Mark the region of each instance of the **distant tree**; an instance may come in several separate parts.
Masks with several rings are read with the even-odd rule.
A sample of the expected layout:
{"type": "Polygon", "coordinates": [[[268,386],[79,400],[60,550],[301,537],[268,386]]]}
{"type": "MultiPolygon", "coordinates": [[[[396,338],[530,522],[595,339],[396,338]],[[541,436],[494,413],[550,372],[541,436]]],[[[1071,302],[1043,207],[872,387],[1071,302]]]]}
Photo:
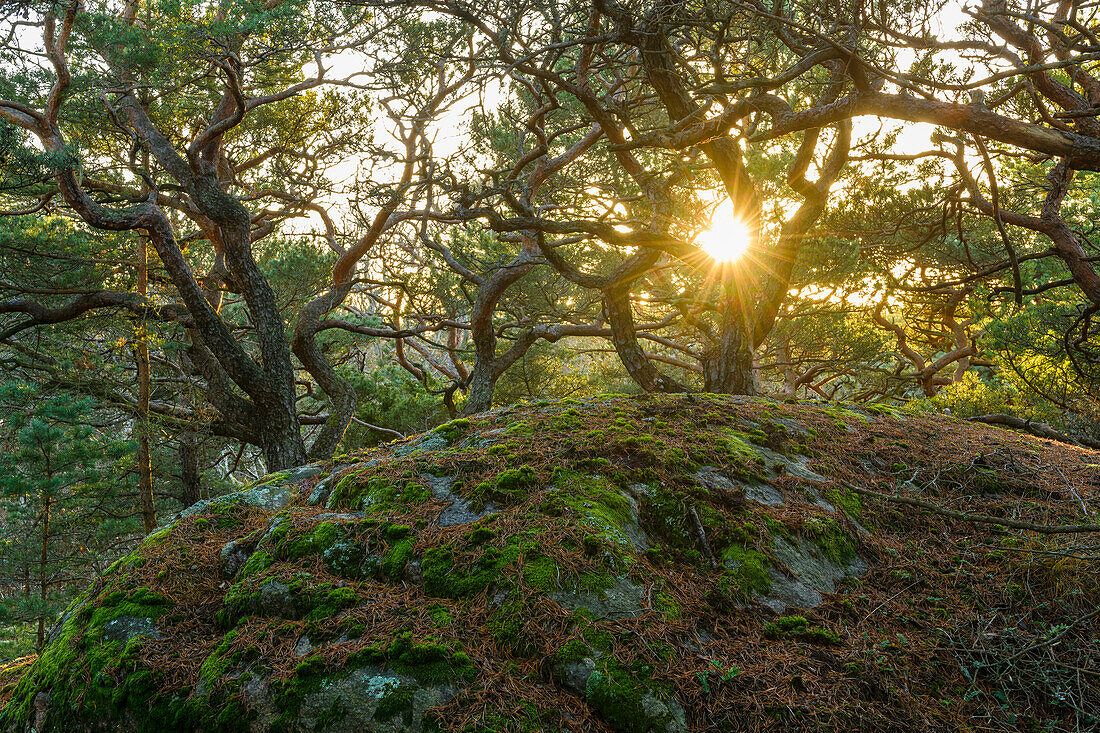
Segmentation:
{"type": "Polygon", "coordinates": [[[10,382],[0,385],[0,516],[2,585],[8,596],[4,603],[8,617],[36,620],[38,648],[44,643],[46,625],[75,588],[80,588],[112,558],[113,554],[140,530],[141,524],[133,502],[137,487],[133,471],[134,447],[116,426],[98,424],[91,399],[43,394],[30,385],[10,382]]]}

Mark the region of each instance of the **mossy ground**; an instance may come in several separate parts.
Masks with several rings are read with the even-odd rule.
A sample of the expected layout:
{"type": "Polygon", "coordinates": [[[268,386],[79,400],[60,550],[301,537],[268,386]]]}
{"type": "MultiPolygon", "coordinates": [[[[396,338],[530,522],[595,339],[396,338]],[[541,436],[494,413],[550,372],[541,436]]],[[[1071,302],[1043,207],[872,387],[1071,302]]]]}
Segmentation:
{"type": "MultiPolygon", "coordinates": [[[[1054,730],[1100,706],[1095,688],[1070,706],[1058,693],[1066,669],[1094,667],[1100,645],[1093,628],[1072,625],[1100,603],[1095,563],[1072,559],[1072,539],[1043,541],[858,497],[848,484],[888,493],[918,487],[931,499],[960,510],[1054,522],[1081,522],[1100,492],[1096,454],[945,418],[710,396],[654,396],[537,403],[452,422],[425,436],[374,450],[371,466],[356,465],[335,476],[328,508],[298,504],[276,515],[233,502],[219,503],[151,537],[90,590],[43,655],[12,685],[0,728],[24,724],[37,691],[52,695],[48,730],[115,729],[117,721],[229,730],[253,719],[242,691],[253,679],[267,680],[281,715],[275,727],[291,730],[303,698],[362,664],[383,668],[424,685],[451,684],[458,695],[428,716],[432,725],[453,730],[645,730],[654,700],[679,703],[690,729],[954,730],[997,726],[1054,730]],[[786,568],[771,553],[778,536],[810,540],[838,564],[858,555],[872,564],[866,576],[845,582],[818,607],[777,615],[754,602],[786,568]],[[431,477],[454,477],[451,490],[490,515],[471,523],[441,527],[437,519],[449,503],[433,498],[431,477]],[[624,586],[637,589],[637,607],[608,615],[562,605],[565,597],[598,596],[624,586]],[[154,619],[160,637],[103,642],[103,625],[122,615],[154,619]],[[828,481],[810,483],[769,463],[769,451],[800,457],[828,481]],[[554,669],[588,659],[595,672],[582,689],[567,689],[554,669]],[[747,501],[740,485],[767,482],[787,500],[778,507],[747,501]],[[250,558],[230,576],[224,575],[219,552],[232,539],[248,547],[250,558]],[[731,480],[730,488],[696,479],[704,466],[731,480]],[[1034,646],[1058,632],[1065,644],[1034,646]],[[834,513],[813,502],[813,495],[833,503],[834,513]]],[[[406,719],[411,687],[395,688],[379,706],[379,720],[406,719]]]]}

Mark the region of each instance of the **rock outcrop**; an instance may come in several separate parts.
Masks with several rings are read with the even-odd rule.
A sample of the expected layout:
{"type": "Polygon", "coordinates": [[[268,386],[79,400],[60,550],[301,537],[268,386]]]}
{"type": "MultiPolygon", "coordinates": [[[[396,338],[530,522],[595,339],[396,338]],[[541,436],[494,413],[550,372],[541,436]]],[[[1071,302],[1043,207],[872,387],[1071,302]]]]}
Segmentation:
{"type": "Polygon", "coordinates": [[[1069,540],[1010,532],[996,524],[962,521],[860,494],[852,488],[915,495],[957,510],[1057,524],[1091,521],[1097,490],[1099,454],[942,417],[710,396],[655,396],[534,403],[448,423],[432,432],[367,453],[268,477],[251,489],[196,506],[117,563],[66,611],[39,658],[9,682],[0,728],[12,731],[158,730],[277,731],[577,730],[660,731],[783,729],[874,730],[954,730],[980,719],[985,726],[1074,719],[1100,698],[1056,670],[1097,662],[1096,631],[1074,624],[1100,601],[1095,562],[1064,563],[1069,540]],[[1071,645],[1043,645],[1053,628],[1071,645]]]}

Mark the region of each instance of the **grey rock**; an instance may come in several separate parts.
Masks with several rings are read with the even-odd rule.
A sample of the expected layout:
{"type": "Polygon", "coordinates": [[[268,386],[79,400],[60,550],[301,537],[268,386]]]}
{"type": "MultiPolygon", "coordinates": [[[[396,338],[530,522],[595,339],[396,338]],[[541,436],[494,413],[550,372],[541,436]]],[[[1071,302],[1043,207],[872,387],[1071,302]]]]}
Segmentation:
{"type": "Polygon", "coordinates": [[[742,497],[746,499],[771,506],[781,506],[786,502],[782,493],[772,485],[761,482],[755,482],[747,483],[731,479],[720,473],[715,467],[705,466],[695,473],[695,479],[702,486],[712,492],[722,492],[742,497]]]}
{"type": "Polygon", "coordinates": [[[823,596],[817,589],[798,578],[788,578],[777,571],[773,568],[769,568],[772,585],[766,596],[760,598],[760,602],[778,613],[783,612],[787,607],[802,608],[813,608],[823,603],[823,596]]]}
{"type": "Polygon", "coordinates": [[[345,463],[334,466],[328,476],[319,481],[307,500],[307,504],[311,506],[328,505],[332,490],[344,476],[347,469],[356,468],[365,469],[379,465],[378,459],[372,459],[361,463],[345,463]]]}
{"type": "Polygon", "coordinates": [[[275,515],[269,522],[261,538],[257,544],[259,546],[264,545],[272,534],[285,522],[290,520],[284,516],[275,515]]]}
{"type": "Polygon", "coordinates": [[[64,611],[60,618],[53,624],[47,632],[47,642],[51,643],[60,637],[64,624],[71,618],[82,610],[88,601],[84,599],[72,605],[64,611]]]}
{"type": "Polygon", "coordinates": [[[319,486],[314,488],[307,500],[307,505],[312,506],[319,506],[326,502],[331,490],[328,486],[323,487],[319,486]]]}
{"type": "Polygon", "coordinates": [[[286,483],[297,483],[315,477],[323,472],[322,467],[315,465],[307,465],[292,470],[289,475],[285,480],[286,483]]]}
{"type": "Polygon", "coordinates": [[[636,617],[643,613],[643,602],[644,586],[633,584],[628,578],[616,578],[611,588],[598,591],[579,590],[558,592],[550,594],[555,601],[572,612],[582,608],[587,609],[597,617],[610,618],[636,617]]]}
{"type": "Polygon", "coordinates": [[[241,504],[257,507],[271,511],[278,511],[289,505],[297,497],[297,488],[279,483],[268,484],[248,490],[225,495],[212,500],[205,500],[198,502],[180,513],[181,518],[204,511],[212,505],[241,504]]]}
{"type": "Polygon", "coordinates": [[[145,617],[121,616],[103,624],[103,639],[128,643],[132,639],[139,636],[145,636],[157,639],[164,638],[157,627],[153,619],[145,617]]]}
{"type": "Polygon", "coordinates": [[[447,439],[438,433],[430,432],[411,444],[395,448],[393,452],[393,457],[401,457],[423,452],[437,451],[446,449],[449,445],[447,439]]]}
{"type": "Polygon", "coordinates": [[[659,729],[667,733],[683,731],[688,731],[685,710],[676,701],[663,701],[651,693],[642,698],[642,709],[648,719],[659,723],[662,727],[659,729]]]}
{"type": "Polygon", "coordinates": [[[353,522],[366,516],[365,512],[328,512],[319,514],[312,518],[318,523],[326,521],[336,523],[344,523],[353,522]]]}
{"type": "Polygon", "coordinates": [[[617,543],[638,552],[644,552],[652,545],[641,526],[640,517],[640,499],[649,494],[649,487],[641,484],[636,484],[621,495],[628,500],[630,520],[622,524],[609,522],[605,514],[586,501],[574,507],[580,515],[582,521],[586,524],[617,543]]]}
{"type": "MultiPolygon", "coordinates": [[[[650,690],[641,699],[636,707],[632,704],[631,711],[638,720],[638,727],[634,729],[641,733],[684,733],[688,730],[685,711],[681,705],[673,699],[669,699],[658,696],[654,691],[650,690]]],[[[606,693],[606,686],[611,684],[606,674],[596,670],[587,680],[585,694],[590,699],[601,697],[601,693],[606,693]]]]}
{"type": "Polygon", "coordinates": [[[254,731],[268,731],[279,716],[279,711],[276,704],[274,692],[268,679],[258,675],[254,675],[243,683],[240,688],[245,700],[246,705],[255,713],[255,717],[252,721],[250,727],[254,731]]]}
{"type": "Polygon", "coordinates": [[[307,655],[315,648],[308,637],[304,635],[300,637],[295,645],[294,652],[297,657],[302,657],[307,655]]]}
{"type": "Polygon", "coordinates": [[[861,576],[868,570],[868,564],[857,556],[844,563],[837,563],[826,557],[821,549],[814,543],[804,538],[789,538],[778,537],[775,542],[772,554],[791,571],[794,577],[788,577],[773,568],[769,568],[773,587],[760,601],[779,613],[790,607],[811,608],[821,604],[823,600],[823,593],[835,593],[837,582],[844,578],[861,576]]]}
{"type": "Polygon", "coordinates": [[[233,540],[224,546],[220,554],[220,567],[223,577],[232,578],[248,560],[255,548],[255,543],[245,542],[241,540],[233,540]]]}
{"type": "Polygon", "coordinates": [[[351,671],[346,677],[325,682],[320,691],[304,696],[298,718],[301,729],[323,731],[327,733],[363,733],[367,731],[382,733],[415,733],[422,730],[424,713],[430,708],[444,704],[458,692],[449,685],[421,685],[412,678],[369,666],[351,671]],[[386,703],[380,715],[378,709],[386,703]]]}
{"type": "Polygon", "coordinates": [[[785,502],[785,497],[779,490],[770,484],[755,482],[745,486],[745,495],[747,499],[759,503],[771,506],[782,506],[785,502]]]}
{"type": "Polygon", "coordinates": [[[259,598],[260,610],[264,615],[273,617],[292,618],[296,616],[296,605],[287,585],[274,580],[270,580],[261,585],[259,592],[259,598]]]}
{"type": "Polygon", "coordinates": [[[455,477],[439,477],[429,474],[422,474],[421,478],[429,487],[434,498],[441,501],[449,502],[449,506],[439,515],[438,524],[442,527],[456,526],[471,523],[491,514],[495,513],[492,503],[487,503],[482,511],[478,512],[473,509],[465,498],[453,493],[451,489],[456,481],[455,477]]]}
{"type": "Polygon", "coordinates": [[[770,469],[774,472],[784,472],[804,481],[817,482],[824,482],[828,479],[809,468],[808,464],[810,459],[806,456],[800,455],[789,456],[760,446],[753,447],[765,460],[770,469]]]}
{"type": "Polygon", "coordinates": [[[739,482],[735,482],[720,473],[716,468],[710,466],[706,466],[701,468],[696,472],[695,477],[696,481],[703,487],[712,492],[723,492],[743,496],[745,495],[745,486],[739,482]]]}
{"type": "Polygon", "coordinates": [[[560,662],[553,665],[552,669],[555,680],[560,686],[578,694],[584,694],[587,682],[595,670],[595,658],[585,658],[577,661],[560,662]]]}

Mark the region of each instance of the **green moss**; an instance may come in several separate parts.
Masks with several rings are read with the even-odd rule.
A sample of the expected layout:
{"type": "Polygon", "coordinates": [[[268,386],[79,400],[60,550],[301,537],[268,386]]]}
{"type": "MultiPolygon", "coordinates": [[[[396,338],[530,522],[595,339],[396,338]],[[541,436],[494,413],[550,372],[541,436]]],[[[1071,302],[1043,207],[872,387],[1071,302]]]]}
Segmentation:
{"type": "Polygon", "coordinates": [[[316,620],[328,618],[335,615],[341,611],[361,604],[359,597],[354,588],[346,587],[333,589],[319,594],[311,594],[311,609],[306,616],[306,620],[316,620]]]}
{"type": "Polygon", "coordinates": [[[475,489],[473,497],[474,501],[481,503],[491,500],[503,502],[513,503],[526,497],[530,489],[536,488],[540,482],[538,475],[530,466],[525,465],[518,468],[504,470],[491,479],[480,483],[475,489]]]}
{"type": "Polygon", "coordinates": [[[672,548],[680,550],[694,549],[697,541],[693,533],[689,531],[686,522],[687,511],[684,502],[685,495],[662,484],[653,488],[643,500],[641,516],[643,526],[648,532],[661,538],[672,548]]]}
{"type": "Polygon", "coordinates": [[[229,652],[238,635],[237,630],[231,630],[225,637],[222,643],[205,659],[200,668],[200,679],[212,689],[225,675],[234,662],[234,656],[229,652]]]}
{"type": "Polygon", "coordinates": [[[277,515],[272,520],[270,524],[271,529],[268,532],[264,541],[269,546],[277,550],[286,540],[292,527],[292,523],[289,517],[289,513],[285,511],[277,515]]]}
{"type": "Polygon", "coordinates": [[[496,537],[496,532],[490,528],[484,527],[477,527],[467,535],[467,543],[471,546],[477,546],[482,545],[490,541],[496,537]]]}
{"type": "Polygon", "coordinates": [[[412,711],[415,689],[411,686],[402,684],[392,691],[383,696],[379,702],[373,717],[378,722],[389,722],[399,715],[403,717],[402,723],[406,725],[411,723],[412,711]]]}
{"type": "Polygon", "coordinates": [[[870,423],[871,419],[865,415],[850,409],[830,404],[822,404],[817,406],[817,409],[838,419],[845,426],[847,420],[854,419],[862,423],[870,423]]]}
{"type": "Polygon", "coordinates": [[[448,443],[452,444],[464,435],[469,429],[471,425],[471,420],[464,418],[460,418],[443,424],[436,428],[433,432],[443,437],[448,443]]]}
{"type": "Polygon", "coordinates": [[[328,669],[323,658],[319,656],[310,656],[302,660],[295,669],[294,675],[288,679],[275,682],[274,686],[275,696],[275,708],[281,713],[271,726],[271,730],[292,730],[292,723],[295,719],[306,696],[321,690],[325,683],[344,677],[347,673],[337,673],[328,669]]]}
{"type": "Polygon", "coordinates": [[[803,522],[801,530],[820,547],[824,555],[835,563],[844,563],[856,556],[856,547],[848,533],[834,520],[822,515],[815,515],[808,518],[803,522]]]}
{"type": "Polygon", "coordinates": [[[827,491],[824,497],[835,505],[839,507],[850,517],[857,518],[862,514],[862,503],[858,494],[846,488],[840,488],[827,491]]]}
{"type": "Polygon", "coordinates": [[[544,591],[557,587],[558,568],[552,559],[542,555],[529,555],[524,557],[523,578],[525,583],[532,588],[544,591]]]}
{"type": "Polygon", "coordinates": [[[463,599],[476,595],[500,579],[502,565],[508,560],[506,553],[497,548],[488,548],[474,563],[456,568],[454,552],[449,548],[442,547],[429,549],[424,556],[421,567],[426,595],[435,597],[463,599]]]}
{"type": "Polygon", "coordinates": [[[142,543],[143,546],[153,547],[162,544],[171,534],[177,525],[176,522],[170,525],[154,532],[147,536],[142,543]]]}
{"type": "Polygon", "coordinates": [[[612,659],[601,669],[597,669],[588,679],[585,691],[586,701],[614,731],[636,733],[665,730],[670,720],[670,715],[656,716],[651,712],[652,707],[646,703],[649,697],[660,697],[660,691],[651,681],[651,670],[647,667],[629,668],[612,659]]]}
{"type": "Polygon", "coordinates": [[[330,547],[336,542],[338,535],[338,528],[334,523],[326,521],[319,524],[306,535],[290,541],[284,552],[286,559],[293,560],[311,555],[320,554],[330,547]]]}
{"type": "Polygon", "coordinates": [[[486,629],[500,646],[519,656],[531,656],[538,650],[531,636],[526,630],[528,615],[522,602],[513,600],[505,603],[490,614],[486,622],[486,629]]]}
{"type": "Polygon", "coordinates": [[[720,556],[722,563],[726,566],[728,575],[739,587],[740,594],[747,595],[750,591],[760,594],[766,594],[771,588],[772,583],[771,576],[767,569],[771,561],[762,553],[753,549],[734,544],[725,549],[720,556]]]}
{"type": "Polygon", "coordinates": [[[274,558],[270,553],[260,550],[253,553],[238,573],[236,577],[238,581],[260,573],[268,569],[273,564],[274,558]]]}
{"type": "Polygon", "coordinates": [[[382,515],[400,511],[411,505],[415,505],[431,499],[431,491],[421,484],[417,470],[409,468],[394,477],[391,471],[383,474],[379,469],[370,474],[348,474],[338,483],[329,499],[329,506],[350,508],[364,511],[370,514],[382,515]]]}
{"type": "Polygon", "coordinates": [[[148,618],[155,620],[165,613],[172,604],[166,598],[144,587],[140,587],[130,592],[116,591],[107,596],[98,608],[92,611],[88,631],[92,635],[102,634],[102,625],[108,622],[123,617],[148,618]]]}
{"type": "Polygon", "coordinates": [[[403,575],[405,567],[414,555],[414,541],[410,539],[404,539],[394,544],[385,554],[382,561],[382,570],[385,576],[393,580],[400,580],[403,575]]]}
{"type": "Polygon", "coordinates": [[[454,620],[451,614],[446,608],[439,604],[432,604],[427,609],[427,613],[435,625],[441,627],[451,626],[454,620]]]}
{"type": "Polygon", "coordinates": [[[383,536],[387,542],[394,543],[403,540],[411,535],[413,531],[412,527],[402,524],[385,524],[383,530],[383,536]]]}
{"type": "MultiPolygon", "coordinates": [[[[203,706],[180,706],[178,699],[162,697],[155,703],[150,702],[160,683],[160,672],[142,668],[137,660],[145,637],[138,636],[125,643],[103,637],[104,625],[121,617],[158,619],[170,610],[170,601],[145,587],[130,591],[114,590],[96,597],[82,596],[67,609],[59,633],[15,685],[11,701],[0,713],[0,729],[24,729],[33,721],[34,697],[41,691],[48,691],[51,721],[62,724],[67,720],[93,721],[105,725],[126,718],[131,729],[143,731],[162,730],[158,726],[180,720],[192,721],[211,712],[203,706]]],[[[185,722],[183,730],[196,727],[185,722]]]]}
{"type": "Polygon", "coordinates": [[[563,663],[571,663],[578,662],[593,656],[593,651],[583,639],[572,639],[562,645],[553,653],[552,657],[556,662],[563,663]]]}
{"type": "Polygon", "coordinates": [[[653,602],[655,609],[665,618],[669,620],[679,620],[682,616],[682,607],[671,594],[664,592],[659,592],[655,594],[653,602]]]}
{"type": "Polygon", "coordinates": [[[572,471],[556,469],[552,478],[556,488],[547,493],[547,503],[556,506],[553,512],[558,515],[563,514],[567,508],[608,545],[632,549],[634,544],[627,532],[633,521],[630,501],[623,495],[618,487],[603,477],[583,475],[572,471]]]}
{"type": "Polygon", "coordinates": [[[415,642],[408,631],[396,635],[388,645],[368,647],[350,656],[345,665],[349,668],[368,665],[384,666],[395,673],[412,677],[422,684],[435,685],[459,681],[469,681],[476,677],[477,671],[468,655],[460,651],[454,651],[445,645],[429,640],[415,642]]]}
{"type": "Polygon", "coordinates": [[[113,575],[124,569],[128,569],[134,567],[140,567],[140,563],[145,561],[138,548],[132,551],[123,557],[113,562],[104,572],[104,577],[113,575]]]}
{"type": "Polygon", "coordinates": [[[900,408],[884,403],[861,403],[861,409],[877,414],[886,416],[901,420],[906,419],[905,414],[900,408]]]}
{"type": "Polygon", "coordinates": [[[366,553],[367,548],[363,543],[355,541],[337,541],[322,552],[322,559],[327,570],[332,573],[351,580],[359,580],[376,576],[379,562],[377,558],[369,557],[366,553]]]}
{"type": "Polygon", "coordinates": [[[504,434],[509,436],[516,435],[520,435],[528,433],[531,431],[531,425],[526,421],[518,421],[510,425],[504,430],[504,434]]]}
{"type": "Polygon", "coordinates": [[[249,507],[241,502],[237,497],[228,498],[224,497],[212,503],[205,512],[214,517],[215,527],[219,529],[230,529],[240,527],[243,523],[241,515],[248,511],[249,507]]]}
{"type": "Polygon", "coordinates": [[[772,621],[765,624],[763,634],[767,639],[780,640],[793,638],[815,644],[834,645],[841,645],[842,641],[836,633],[822,627],[812,625],[804,616],[791,616],[779,617],[772,621]]]}

